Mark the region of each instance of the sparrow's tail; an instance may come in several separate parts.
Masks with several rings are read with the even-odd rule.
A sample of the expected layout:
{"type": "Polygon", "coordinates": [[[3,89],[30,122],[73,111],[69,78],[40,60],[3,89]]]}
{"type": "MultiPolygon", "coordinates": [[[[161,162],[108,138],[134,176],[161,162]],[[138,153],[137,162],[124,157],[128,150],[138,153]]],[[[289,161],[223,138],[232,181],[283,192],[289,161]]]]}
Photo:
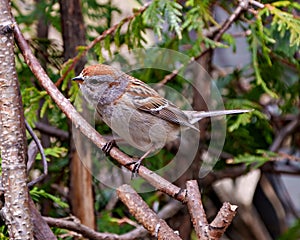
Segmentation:
{"type": "Polygon", "coordinates": [[[199,121],[204,118],[210,117],[223,116],[223,115],[236,114],[245,113],[253,111],[254,110],[248,110],[237,109],[233,110],[221,110],[205,112],[206,111],[184,111],[184,113],[188,116],[189,120],[190,123],[193,124],[199,121]]]}

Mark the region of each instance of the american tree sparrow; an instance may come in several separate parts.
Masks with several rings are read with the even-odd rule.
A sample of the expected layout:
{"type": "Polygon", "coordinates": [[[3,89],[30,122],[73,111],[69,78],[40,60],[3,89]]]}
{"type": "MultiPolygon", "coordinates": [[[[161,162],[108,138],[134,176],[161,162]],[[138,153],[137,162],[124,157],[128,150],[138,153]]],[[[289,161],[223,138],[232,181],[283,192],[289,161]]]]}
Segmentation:
{"type": "MultiPolygon", "coordinates": [[[[189,128],[199,131],[193,124],[204,118],[231,114],[246,113],[250,110],[225,110],[205,112],[203,111],[189,111],[181,110],[171,102],[162,97],[153,89],[141,81],[125,73],[110,66],[102,64],[87,67],[76,77],[72,79],[79,83],[82,94],[86,99],[96,110],[102,119],[111,129],[132,146],[146,153],[135,163],[134,172],[137,172],[142,160],[151,152],[162,148],[166,143],[176,139],[182,129],[189,128]]],[[[107,153],[111,150],[111,142],[102,149],[107,153]]]]}

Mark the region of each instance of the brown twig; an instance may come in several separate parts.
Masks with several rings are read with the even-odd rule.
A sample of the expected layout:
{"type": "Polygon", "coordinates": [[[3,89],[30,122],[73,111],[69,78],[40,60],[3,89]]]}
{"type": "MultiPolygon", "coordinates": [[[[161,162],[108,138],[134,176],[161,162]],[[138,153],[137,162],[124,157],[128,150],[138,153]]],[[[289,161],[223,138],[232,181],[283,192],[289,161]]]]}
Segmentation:
{"type": "MultiPolygon", "coordinates": [[[[57,105],[80,131],[98,147],[101,149],[106,143],[105,139],[101,135],[80,115],[69,101],[64,96],[57,88],[49,78],[32,52],[27,42],[21,32],[17,23],[14,30],[16,42],[22,53],[26,62],[37,79],[57,105]]],[[[138,174],[147,181],[153,186],[157,189],[173,197],[182,202],[186,201],[185,200],[185,191],[183,191],[178,187],[143,166],[140,166],[138,174]]],[[[112,148],[110,152],[110,156],[116,160],[122,165],[132,171],[134,166],[129,164],[135,161],[117,148],[112,148]]]]}
{"type": "Polygon", "coordinates": [[[296,117],[295,119],[288,124],[283,128],[280,130],[275,139],[270,147],[270,151],[277,151],[284,139],[300,125],[299,117],[296,117]]]}
{"type": "MultiPolygon", "coordinates": [[[[173,217],[179,210],[183,208],[184,205],[183,205],[179,202],[175,200],[172,200],[171,202],[166,205],[158,212],[157,216],[160,218],[165,219],[173,217]]],[[[148,234],[148,231],[142,226],[140,226],[135,229],[127,233],[121,235],[120,237],[125,240],[130,239],[140,239],[144,237],[148,234]]]]}
{"type": "MultiPolygon", "coordinates": [[[[28,187],[32,187],[33,186],[37,183],[41,181],[45,178],[48,173],[48,165],[47,160],[45,155],[43,145],[42,147],[41,143],[36,135],[26,120],[25,121],[26,128],[29,133],[32,137],[37,147],[37,148],[41,155],[41,158],[43,166],[43,174],[40,175],[40,176],[28,183],[28,187]]],[[[28,163],[31,167],[32,166],[32,162],[31,164],[28,160],[28,163]]],[[[29,170],[30,169],[27,164],[27,170],[29,170]]]]}
{"type": "Polygon", "coordinates": [[[64,73],[63,76],[60,77],[55,84],[58,88],[62,82],[68,75],[70,72],[75,66],[78,61],[87,54],[88,51],[93,48],[96,44],[104,39],[109,35],[113,33],[121,26],[125,23],[130,21],[136,17],[138,15],[144,12],[148,7],[151,3],[152,2],[148,2],[142,7],[136,11],[135,11],[133,15],[126,17],[118,23],[114,25],[108,29],[103,32],[102,34],[97,37],[87,46],[85,48],[82,52],[78,53],[75,57],[69,60],[70,61],[72,61],[72,63],[64,73]]]}
{"type": "Polygon", "coordinates": [[[43,218],[50,226],[55,227],[71,230],[75,232],[80,233],[85,237],[89,239],[102,240],[102,239],[119,240],[120,238],[118,234],[104,233],[96,232],[96,231],[82,224],[78,221],[73,221],[48,217],[43,217],[43,218]]]}
{"type": "Polygon", "coordinates": [[[167,224],[166,222],[158,217],[156,213],[154,213],[138,194],[134,190],[131,186],[125,184],[117,189],[117,193],[122,202],[127,206],[130,212],[138,221],[140,223],[151,233],[151,235],[156,237],[159,239],[181,239],[167,224]]]}
{"type": "Polygon", "coordinates": [[[50,136],[54,136],[54,137],[58,138],[63,141],[68,139],[69,137],[69,133],[66,131],[60,129],[51,125],[44,123],[40,121],[35,123],[35,129],[50,136]]]}
{"type": "Polygon", "coordinates": [[[225,202],[215,218],[210,224],[209,239],[220,239],[228,227],[231,223],[233,219],[236,214],[237,210],[237,206],[235,205],[231,205],[230,203],[226,202],[225,202]]]}

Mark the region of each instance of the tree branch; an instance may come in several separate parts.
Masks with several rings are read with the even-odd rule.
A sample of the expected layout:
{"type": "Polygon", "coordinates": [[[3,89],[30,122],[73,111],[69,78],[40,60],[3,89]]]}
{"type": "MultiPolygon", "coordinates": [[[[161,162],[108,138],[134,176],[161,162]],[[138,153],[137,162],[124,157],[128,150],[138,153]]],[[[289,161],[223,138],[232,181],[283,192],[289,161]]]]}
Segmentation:
{"type": "MultiPolygon", "coordinates": [[[[48,173],[48,167],[47,160],[45,155],[44,150],[38,138],[26,120],[25,119],[25,123],[27,131],[29,132],[33,139],[41,155],[42,162],[43,166],[43,174],[42,174],[37,178],[28,183],[28,187],[32,187],[33,186],[40,181],[43,180],[48,173]]],[[[30,169],[28,166],[32,166],[32,163],[28,161],[27,165],[27,171],[31,170],[30,169]]],[[[35,160],[35,159],[36,158],[32,159],[35,160]]]]}
{"type": "Polygon", "coordinates": [[[226,202],[225,202],[215,218],[210,224],[209,239],[220,239],[228,227],[231,223],[236,214],[237,210],[237,206],[235,205],[231,205],[230,203],[226,202]]]}
{"type": "Polygon", "coordinates": [[[187,189],[187,204],[189,211],[194,228],[199,239],[207,239],[208,223],[202,202],[201,197],[199,190],[199,188],[196,180],[191,180],[193,181],[187,181],[186,185],[187,189]]]}
{"type": "Polygon", "coordinates": [[[54,136],[54,137],[58,138],[63,141],[63,140],[67,140],[69,138],[69,134],[68,132],[42,122],[36,122],[35,125],[35,129],[39,130],[41,132],[46,134],[50,136],[54,136]]]}
{"type": "Polygon", "coordinates": [[[89,239],[99,240],[106,239],[114,240],[118,240],[120,239],[119,235],[115,234],[107,233],[100,233],[82,224],[78,221],[77,220],[73,221],[66,220],[62,219],[58,219],[49,217],[43,217],[43,218],[50,226],[55,227],[62,228],[74,231],[78,233],[80,233],[85,237],[89,239]]]}
{"type": "Polygon", "coordinates": [[[27,183],[26,161],[27,149],[26,132],[24,122],[25,121],[20,88],[17,76],[15,63],[13,31],[14,25],[11,14],[10,1],[6,0],[0,0],[0,133],[1,171],[1,175],[3,187],[5,204],[1,211],[2,216],[8,228],[10,239],[33,239],[33,225],[30,217],[29,202],[29,197],[27,183]]]}
{"type": "Polygon", "coordinates": [[[229,225],[230,225],[236,213],[237,206],[231,204],[227,202],[224,203],[222,207],[213,221],[209,225],[208,223],[204,209],[202,203],[198,185],[196,180],[192,180],[187,182],[187,204],[192,220],[195,230],[199,239],[204,240],[216,239],[220,239],[229,225]]]}
{"type": "Polygon", "coordinates": [[[156,237],[159,239],[181,239],[167,224],[166,222],[158,217],[156,213],[153,212],[143,200],[134,190],[131,186],[125,184],[117,189],[117,193],[122,202],[127,206],[130,212],[138,221],[140,223],[151,233],[151,235],[156,237]]]}

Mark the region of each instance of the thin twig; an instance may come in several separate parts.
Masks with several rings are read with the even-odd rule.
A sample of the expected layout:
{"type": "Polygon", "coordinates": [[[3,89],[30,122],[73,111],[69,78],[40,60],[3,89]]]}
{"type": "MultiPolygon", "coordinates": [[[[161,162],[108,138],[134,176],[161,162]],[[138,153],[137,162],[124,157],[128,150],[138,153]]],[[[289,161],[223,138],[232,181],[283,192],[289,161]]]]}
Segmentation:
{"type": "Polygon", "coordinates": [[[254,6],[258,7],[259,8],[264,8],[265,6],[265,5],[257,1],[253,0],[249,0],[249,3],[253,5],[254,6]]]}
{"type": "Polygon", "coordinates": [[[37,178],[28,183],[28,187],[32,187],[33,186],[37,183],[44,179],[45,177],[48,173],[48,169],[47,160],[44,151],[43,147],[40,142],[38,138],[26,120],[25,121],[26,128],[29,133],[32,137],[37,146],[38,149],[41,155],[41,158],[43,166],[43,173],[37,178]]]}
{"type": "Polygon", "coordinates": [[[297,118],[292,121],[280,130],[272,144],[270,148],[270,151],[274,151],[273,152],[277,151],[284,139],[299,126],[300,126],[299,115],[297,118]]]}
{"type": "Polygon", "coordinates": [[[97,232],[94,230],[82,224],[78,221],[71,221],[62,219],[58,219],[49,217],[43,217],[43,218],[50,226],[65,229],[71,230],[75,232],[80,233],[85,237],[89,239],[95,239],[99,240],[106,239],[114,240],[118,240],[120,239],[119,235],[110,233],[103,233],[97,232]]]}
{"type": "Polygon", "coordinates": [[[58,138],[63,141],[63,140],[67,140],[69,137],[69,133],[66,131],[60,129],[56,127],[49,124],[44,123],[40,121],[35,123],[35,129],[39,130],[41,132],[46,134],[50,136],[54,136],[54,137],[58,138]]]}

